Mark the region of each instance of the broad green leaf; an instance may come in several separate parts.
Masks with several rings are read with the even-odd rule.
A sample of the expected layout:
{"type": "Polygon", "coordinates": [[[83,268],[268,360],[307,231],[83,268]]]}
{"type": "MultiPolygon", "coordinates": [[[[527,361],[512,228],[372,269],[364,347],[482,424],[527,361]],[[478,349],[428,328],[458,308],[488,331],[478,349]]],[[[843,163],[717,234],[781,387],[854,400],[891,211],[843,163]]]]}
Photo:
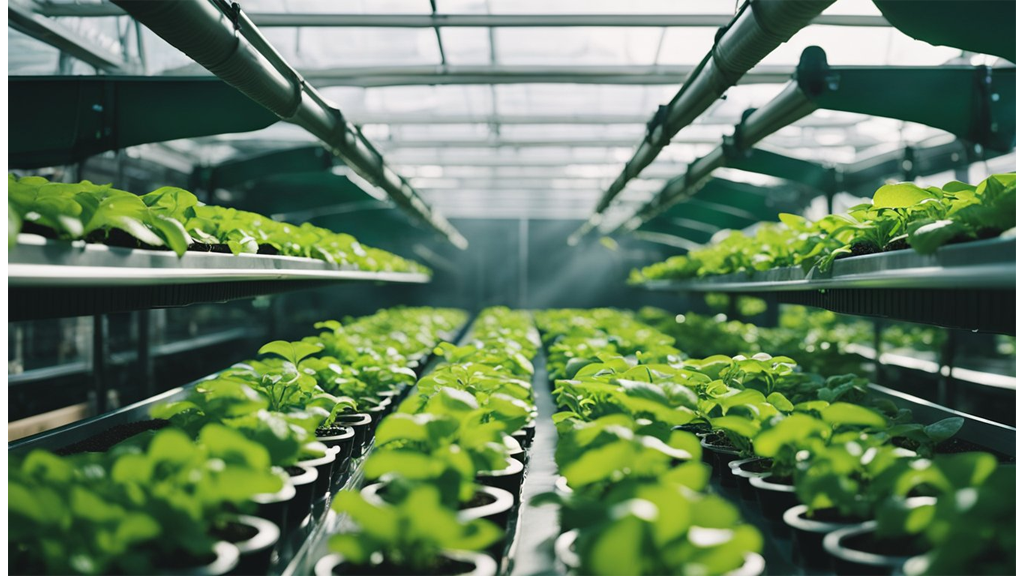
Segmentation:
{"type": "Polygon", "coordinates": [[[751,438],[757,434],[759,427],[749,419],[738,416],[725,416],[717,418],[713,418],[708,421],[713,428],[727,430],[735,433],[746,438],[751,438]]]}
{"type": "Polygon", "coordinates": [[[180,222],[170,217],[158,214],[151,214],[148,219],[148,223],[162,239],[165,245],[175,252],[179,257],[184,255],[192,241],[191,237],[180,222]]]}
{"type": "Polygon", "coordinates": [[[831,424],[836,425],[847,425],[862,426],[876,428],[884,428],[887,424],[886,419],[880,414],[874,410],[853,404],[842,402],[838,402],[830,405],[821,411],[822,419],[831,424]]]}
{"type": "Polygon", "coordinates": [[[297,366],[303,358],[319,353],[323,349],[319,346],[302,341],[292,342],[278,340],[266,344],[259,349],[258,354],[274,354],[288,361],[297,366]]]}
{"type": "Polygon", "coordinates": [[[925,200],[933,198],[934,195],[923,189],[909,182],[884,185],[876,191],[873,197],[872,204],[873,208],[908,208],[917,204],[925,200]]]}
{"type": "Polygon", "coordinates": [[[965,421],[962,417],[950,417],[931,424],[924,427],[924,431],[933,442],[941,442],[956,435],[962,427],[965,421]]]}
{"type": "Polygon", "coordinates": [[[793,413],[769,428],[763,429],[753,440],[754,452],[759,456],[771,458],[776,456],[783,447],[795,447],[809,440],[816,438],[822,439],[828,436],[829,428],[825,423],[818,419],[802,413],[793,413]]]}

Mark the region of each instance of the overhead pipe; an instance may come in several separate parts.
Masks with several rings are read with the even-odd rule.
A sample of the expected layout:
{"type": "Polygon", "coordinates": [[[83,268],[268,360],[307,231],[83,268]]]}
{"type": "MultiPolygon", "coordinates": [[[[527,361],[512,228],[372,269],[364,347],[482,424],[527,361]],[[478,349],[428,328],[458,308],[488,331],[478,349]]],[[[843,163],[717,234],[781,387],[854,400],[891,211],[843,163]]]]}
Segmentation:
{"type": "Polygon", "coordinates": [[[464,249],[469,243],[444,217],[430,209],[404,179],[387,166],[382,157],[356,126],[346,120],[340,111],[325,101],[277,52],[236,4],[229,5],[222,0],[112,0],[120,8],[211,72],[284,120],[296,124],[315,136],[363,178],[384,190],[399,207],[444,236],[454,245],[464,249]]]}
{"type": "Polygon", "coordinates": [[[736,126],[732,136],[726,136],[720,146],[690,164],[685,174],[670,181],[646,204],[636,211],[634,216],[622,223],[618,230],[630,231],[659,214],[675,203],[699,190],[715,170],[727,165],[729,154],[748,149],[766,137],[813,112],[817,107],[807,95],[821,91],[819,83],[822,79],[820,72],[825,61],[824,53],[819,47],[813,46],[804,51],[793,81],[786,85],[782,92],[761,108],[748,111],[736,126]]]}
{"type": "Polygon", "coordinates": [[[653,161],[676,133],[691,123],[745,74],[773,50],[807,25],[836,0],[748,0],[727,27],[721,32],[712,49],[669,104],[660,108],[648,125],[648,135],[595,207],[594,216],[569,237],[569,244],[574,245],[600,223],[602,214],[628,183],[653,161]]]}

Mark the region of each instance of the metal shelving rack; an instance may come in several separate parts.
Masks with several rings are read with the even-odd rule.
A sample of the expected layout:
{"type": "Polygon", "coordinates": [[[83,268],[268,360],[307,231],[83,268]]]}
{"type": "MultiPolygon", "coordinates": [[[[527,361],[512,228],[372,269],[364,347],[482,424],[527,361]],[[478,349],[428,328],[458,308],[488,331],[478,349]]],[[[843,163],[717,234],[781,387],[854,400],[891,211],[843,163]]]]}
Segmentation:
{"type": "Polygon", "coordinates": [[[920,255],[910,250],[847,258],[836,261],[828,274],[816,270],[806,273],[799,267],[782,268],[761,272],[737,273],[684,281],[652,281],[643,285],[645,289],[682,292],[718,292],[767,296],[781,303],[810,305],[841,313],[888,318],[954,328],[1011,334],[1016,330],[1014,316],[1005,312],[1015,309],[1015,238],[1000,238],[941,247],[935,255],[920,255]]]}
{"type": "Polygon", "coordinates": [[[48,240],[38,236],[23,234],[8,254],[9,313],[11,321],[110,313],[211,302],[218,302],[314,287],[330,283],[349,282],[420,284],[429,282],[430,276],[421,273],[369,272],[312,259],[283,256],[241,254],[187,253],[181,258],[169,251],[121,248],[81,242],[67,242],[48,240]]]}

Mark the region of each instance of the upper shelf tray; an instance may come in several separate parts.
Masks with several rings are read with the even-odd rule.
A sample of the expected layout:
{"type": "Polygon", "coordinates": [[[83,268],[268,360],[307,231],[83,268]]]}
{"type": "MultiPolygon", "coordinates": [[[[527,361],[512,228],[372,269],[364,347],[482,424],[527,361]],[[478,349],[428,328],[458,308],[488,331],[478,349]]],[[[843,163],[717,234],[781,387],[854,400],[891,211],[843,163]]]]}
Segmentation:
{"type": "Polygon", "coordinates": [[[642,286],[650,290],[771,294],[781,302],[814,306],[841,313],[880,317],[960,329],[1015,334],[1015,238],[998,238],[942,247],[933,255],[921,255],[909,250],[848,258],[836,261],[828,274],[815,271],[805,274],[798,266],[751,273],[738,273],[684,281],[649,281],[642,286]]]}
{"type": "Polygon", "coordinates": [[[643,286],[653,290],[677,290],[715,292],[766,292],[829,289],[886,288],[908,288],[929,289],[962,288],[1003,289],[1015,287],[1015,238],[998,238],[942,247],[933,255],[924,255],[908,250],[847,258],[835,261],[831,271],[823,274],[816,269],[807,274],[799,267],[780,268],[762,272],[728,274],[684,281],[667,280],[651,281],[643,286]]]}
{"type": "Polygon", "coordinates": [[[131,311],[151,308],[182,306],[195,303],[224,301],[317,286],[334,282],[367,282],[405,284],[421,284],[431,281],[428,275],[419,273],[371,272],[339,267],[320,260],[282,256],[241,254],[187,253],[181,258],[168,251],[123,248],[94,244],[48,240],[39,236],[21,234],[16,245],[8,250],[9,320],[21,320],[131,311]]]}

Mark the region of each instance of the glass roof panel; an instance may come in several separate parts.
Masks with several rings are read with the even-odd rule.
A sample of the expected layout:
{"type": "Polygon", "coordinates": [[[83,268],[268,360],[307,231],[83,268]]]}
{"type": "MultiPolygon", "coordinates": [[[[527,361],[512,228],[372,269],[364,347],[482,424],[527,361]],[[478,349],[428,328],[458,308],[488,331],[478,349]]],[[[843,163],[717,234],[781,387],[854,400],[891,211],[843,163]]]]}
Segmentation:
{"type": "Polygon", "coordinates": [[[662,32],[661,28],[602,28],[576,27],[572,28],[498,28],[494,31],[498,63],[520,65],[536,64],[557,65],[653,65],[662,32]]]}

